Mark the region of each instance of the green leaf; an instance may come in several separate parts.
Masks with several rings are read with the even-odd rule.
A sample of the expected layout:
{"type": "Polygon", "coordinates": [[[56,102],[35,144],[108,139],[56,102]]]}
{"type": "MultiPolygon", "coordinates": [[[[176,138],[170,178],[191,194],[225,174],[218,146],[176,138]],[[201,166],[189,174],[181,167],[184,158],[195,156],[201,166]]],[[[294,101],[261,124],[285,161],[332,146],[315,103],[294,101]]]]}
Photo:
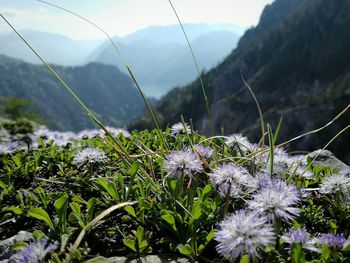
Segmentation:
{"type": "Polygon", "coordinates": [[[20,241],[16,242],[15,242],[12,248],[14,251],[19,251],[28,246],[28,244],[24,242],[20,241]]]}
{"type": "Polygon", "coordinates": [[[181,254],[185,255],[186,256],[191,256],[193,254],[192,251],[191,246],[188,244],[184,245],[180,244],[177,247],[177,248],[181,254]]]}
{"type": "Polygon", "coordinates": [[[58,199],[54,202],[54,206],[59,219],[59,225],[60,231],[61,233],[65,232],[67,225],[67,211],[68,201],[68,197],[65,193],[63,196],[58,199]]]}
{"type": "Polygon", "coordinates": [[[249,255],[245,255],[241,257],[240,262],[241,263],[249,263],[249,255]]]}
{"type": "Polygon", "coordinates": [[[107,259],[101,256],[99,256],[94,258],[93,258],[89,260],[85,261],[85,263],[106,263],[108,262],[107,259]]]}
{"type": "Polygon", "coordinates": [[[125,246],[126,246],[135,252],[137,252],[137,251],[134,240],[130,239],[123,239],[123,242],[125,246]]]}
{"type": "Polygon", "coordinates": [[[44,221],[51,229],[53,229],[55,228],[53,223],[47,212],[44,209],[40,208],[31,208],[28,213],[28,216],[44,221]]]}
{"type": "Polygon", "coordinates": [[[116,185],[116,184],[112,182],[108,182],[108,193],[117,201],[119,201],[120,200],[116,185]]]}
{"type": "Polygon", "coordinates": [[[139,164],[138,162],[134,162],[128,171],[130,176],[132,177],[132,176],[136,175],[136,174],[139,169],[139,164]]]}
{"type": "Polygon", "coordinates": [[[209,184],[205,186],[202,193],[202,201],[205,201],[209,196],[213,189],[212,185],[210,184],[209,184]]]}
{"type": "Polygon", "coordinates": [[[200,201],[196,201],[193,205],[192,210],[193,219],[196,220],[200,219],[203,213],[202,212],[201,202],[200,201]]]}
{"type": "Polygon", "coordinates": [[[137,216],[133,207],[131,206],[127,206],[123,209],[135,218],[137,218],[137,216]]]}
{"type": "Polygon", "coordinates": [[[171,226],[173,230],[177,231],[176,226],[175,219],[172,215],[168,214],[164,215],[160,217],[165,221],[171,226]]]}
{"type": "Polygon", "coordinates": [[[96,198],[90,198],[87,204],[87,215],[86,219],[87,221],[86,223],[90,222],[92,220],[95,206],[96,202],[96,198]]]}
{"type": "Polygon", "coordinates": [[[300,244],[293,244],[291,250],[292,263],[301,263],[305,262],[305,257],[303,252],[302,245],[300,244]]]}
{"type": "Polygon", "coordinates": [[[79,204],[75,202],[71,202],[70,205],[71,208],[73,212],[73,214],[78,221],[80,226],[83,227],[85,227],[85,224],[81,214],[81,209],[79,204]]]}
{"type": "Polygon", "coordinates": [[[0,181],[0,186],[3,190],[7,191],[7,187],[3,181],[0,181]]]}
{"type": "Polygon", "coordinates": [[[342,250],[342,251],[347,252],[349,252],[350,250],[350,243],[346,245],[342,250]]]}
{"type": "Polygon", "coordinates": [[[34,240],[38,241],[44,239],[46,236],[43,232],[39,230],[35,230],[35,232],[34,230],[32,234],[34,239],[34,240]]]}

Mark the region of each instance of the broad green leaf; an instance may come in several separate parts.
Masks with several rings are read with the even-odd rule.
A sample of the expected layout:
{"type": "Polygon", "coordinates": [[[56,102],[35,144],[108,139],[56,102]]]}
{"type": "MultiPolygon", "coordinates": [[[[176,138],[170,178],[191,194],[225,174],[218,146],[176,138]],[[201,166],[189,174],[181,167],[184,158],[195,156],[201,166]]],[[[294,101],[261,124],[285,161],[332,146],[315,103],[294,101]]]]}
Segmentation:
{"type": "Polygon", "coordinates": [[[177,230],[176,227],[175,218],[171,215],[169,214],[167,214],[160,217],[169,224],[172,228],[172,229],[176,231],[177,230]]]}
{"type": "Polygon", "coordinates": [[[126,246],[135,252],[137,252],[137,251],[134,240],[130,239],[123,239],[123,242],[125,246],[126,246]]]}
{"type": "Polygon", "coordinates": [[[192,251],[191,246],[188,244],[184,245],[180,244],[177,247],[177,248],[181,254],[185,255],[186,256],[191,256],[193,254],[192,251]]]}
{"type": "Polygon", "coordinates": [[[303,263],[305,260],[303,250],[301,244],[293,244],[291,250],[292,263],[303,263]]]}
{"type": "Polygon", "coordinates": [[[39,230],[34,230],[32,234],[34,239],[37,241],[44,239],[46,237],[44,233],[43,232],[39,230]]]}
{"type": "Polygon", "coordinates": [[[67,221],[67,211],[68,201],[68,197],[65,193],[63,196],[58,199],[54,202],[54,206],[59,219],[59,225],[61,233],[62,233],[66,230],[67,224],[66,219],[67,221]]]}
{"type": "Polygon", "coordinates": [[[192,210],[193,219],[196,220],[200,219],[203,213],[202,212],[201,203],[200,201],[196,201],[193,205],[192,210]]]}
{"type": "Polygon", "coordinates": [[[209,184],[205,186],[202,192],[202,201],[205,201],[209,196],[213,189],[212,185],[210,184],[209,184]]]}
{"type": "Polygon", "coordinates": [[[73,214],[78,221],[80,226],[83,227],[85,227],[85,224],[81,214],[81,209],[79,204],[75,202],[71,202],[70,205],[71,208],[73,212],[73,214]]]}
{"type": "Polygon", "coordinates": [[[136,175],[137,172],[139,168],[139,164],[138,162],[134,162],[128,171],[130,176],[132,177],[132,176],[136,175]]]}
{"type": "Polygon", "coordinates": [[[31,208],[28,213],[29,216],[43,221],[52,229],[54,229],[55,228],[53,223],[47,212],[43,209],[41,208],[31,208]]]}
{"type": "Polygon", "coordinates": [[[87,222],[86,223],[90,222],[92,220],[95,206],[96,202],[96,198],[90,198],[87,204],[87,213],[86,218],[87,222]]]}
{"type": "Polygon", "coordinates": [[[243,256],[242,256],[239,263],[249,263],[249,255],[245,255],[243,256]]]}
{"type": "Polygon", "coordinates": [[[120,200],[116,185],[116,184],[112,182],[108,182],[108,193],[117,201],[119,201],[120,200]]]}
{"type": "Polygon", "coordinates": [[[124,210],[134,217],[137,218],[137,216],[133,207],[131,206],[126,206],[124,209],[124,210]]]}
{"type": "Polygon", "coordinates": [[[84,262],[86,263],[106,263],[108,262],[107,259],[101,256],[99,256],[94,258],[93,258],[87,261],[84,262]]]}

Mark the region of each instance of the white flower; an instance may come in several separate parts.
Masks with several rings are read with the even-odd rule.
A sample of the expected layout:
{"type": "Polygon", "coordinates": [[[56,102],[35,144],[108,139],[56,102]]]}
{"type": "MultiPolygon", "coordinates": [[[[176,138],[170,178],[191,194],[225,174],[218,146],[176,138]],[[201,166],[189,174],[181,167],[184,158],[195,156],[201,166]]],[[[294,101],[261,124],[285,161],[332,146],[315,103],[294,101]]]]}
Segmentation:
{"type": "MultiPolygon", "coordinates": [[[[170,131],[173,136],[176,136],[181,133],[186,133],[186,131],[185,130],[182,122],[178,122],[173,125],[172,126],[170,131]]],[[[186,123],[185,122],[185,126],[188,134],[191,134],[191,130],[190,126],[186,123]]]]}
{"type": "MultiPolygon", "coordinates": [[[[113,136],[116,137],[120,135],[121,134],[126,138],[132,137],[131,136],[131,135],[127,130],[119,128],[107,127],[106,126],[107,131],[113,136]]],[[[100,132],[101,130],[101,137],[105,137],[106,135],[105,131],[101,129],[100,132]]]]}
{"type": "Polygon", "coordinates": [[[3,142],[5,143],[0,143],[0,155],[5,154],[13,154],[19,147],[19,143],[17,142],[3,142]]]}
{"type": "Polygon", "coordinates": [[[267,216],[271,220],[275,220],[275,218],[282,218],[286,220],[290,220],[294,218],[299,215],[300,209],[294,206],[300,201],[300,194],[296,187],[292,185],[289,185],[284,182],[279,180],[275,180],[266,188],[261,190],[253,195],[252,196],[252,200],[248,201],[248,206],[252,211],[256,211],[260,214],[267,216]]]}
{"type": "Polygon", "coordinates": [[[255,190],[257,187],[257,181],[249,173],[245,168],[241,167],[235,165],[230,163],[231,164],[224,164],[218,167],[208,174],[211,181],[214,185],[218,188],[221,195],[225,196],[230,189],[230,196],[237,196],[241,194],[245,190],[248,192],[255,190]]]}
{"type": "Polygon", "coordinates": [[[182,176],[183,175],[187,175],[191,177],[194,173],[202,172],[203,170],[202,163],[197,154],[191,151],[191,150],[185,149],[187,150],[178,151],[171,153],[170,154],[166,156],[166,158],[164,162],[164,167],[167,173],[171,175],[172,177],[176,177],[178,178],[182,176]]]}
{"type": "Polygon", "coordinates": [[[97,163],[102,162],[106,159],[106,155],[98,149],[89,147],[90,148],[86,148],[76,153],[74,158],[73,163],[80,166],[86,163],[97,163]]]}
{"type": "Polygon", "coordinates": [[[267,218],[256,214],[257,213],[240,210],[229,216],[219,224],[220,229],[215,231],[215,239],[218,243],[217,248],[218,253],[225,257],[229,258],[233,260],[247,253],[254,258],[259,257],[257,249],[262,249],[273,246],[275,238],[273,228],[268,222],[267,218]]]}
{"type": "Polygon", "coordinates": [[[344,174],[337,174],[335,175],[329,176],[324,179],[320,187],[320,192],[326,194],[332,193],[336,193],[338,191],[342,193],[346,193],[349,191],[350,183],[350,178],[348,175],[344,174]]]}
{"type": "Polygon", "coordinates": [[[225,142],[227,145],[228,146],[232,148],[237,147],[243,151],[243,152],[250,151],[253,149],[254,149],[254,145],[252,143],[251,144],[247,138],[240,134],[233,134],[227,137],[225,142]]]}

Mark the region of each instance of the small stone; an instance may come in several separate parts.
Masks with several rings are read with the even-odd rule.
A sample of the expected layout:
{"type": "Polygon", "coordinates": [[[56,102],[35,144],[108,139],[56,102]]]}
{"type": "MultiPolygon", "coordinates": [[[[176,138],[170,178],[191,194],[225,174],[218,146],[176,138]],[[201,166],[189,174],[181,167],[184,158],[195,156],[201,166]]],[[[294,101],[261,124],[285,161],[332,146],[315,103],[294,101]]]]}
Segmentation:
{"type": "Polygon", "coordinates": [[[315,165],[321,166],[329,168],[333,170],[334,169],[341,171],[349,171],[350,167],[344,163],[334,156],[332,152],[325,150],[320,149],[315,151],[308,154],[308,157],[314,158],[316,157],[314,164],[315,165]]]}
{"type": "Polygon", "coordinates": [[[13,245],[17,242],[26,242],[30,241],[33,237],[31,233],[26,231],[19,231],[18,234],[7,239],[3,240],[0,241],[0,260],[5,260],[9,258],[15,253],[12,249],[13,245]]]}

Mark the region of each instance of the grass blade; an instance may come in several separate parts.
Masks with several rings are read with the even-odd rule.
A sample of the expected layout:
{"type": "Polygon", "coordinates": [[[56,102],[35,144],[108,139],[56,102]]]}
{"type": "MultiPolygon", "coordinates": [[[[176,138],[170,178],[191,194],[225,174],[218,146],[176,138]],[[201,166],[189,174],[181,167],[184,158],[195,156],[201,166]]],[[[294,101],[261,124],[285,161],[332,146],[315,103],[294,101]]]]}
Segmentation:
{"type": "Polygon", "coordinates": [[[177,19],[180,26],[185,37],[189,48],[191,53],[192,58],[194,62],[198,75],[204,98],[205,102],[205,104],[208,116],[210,123],[212,136],[214,133],[214,126],[211,112],[209,106],[209,104],[205,89],[204,84],[200,70],[192,47],[183,25],[179,16],[173,4],[172,4],[171,0],[168,0],[177,19]]]}

